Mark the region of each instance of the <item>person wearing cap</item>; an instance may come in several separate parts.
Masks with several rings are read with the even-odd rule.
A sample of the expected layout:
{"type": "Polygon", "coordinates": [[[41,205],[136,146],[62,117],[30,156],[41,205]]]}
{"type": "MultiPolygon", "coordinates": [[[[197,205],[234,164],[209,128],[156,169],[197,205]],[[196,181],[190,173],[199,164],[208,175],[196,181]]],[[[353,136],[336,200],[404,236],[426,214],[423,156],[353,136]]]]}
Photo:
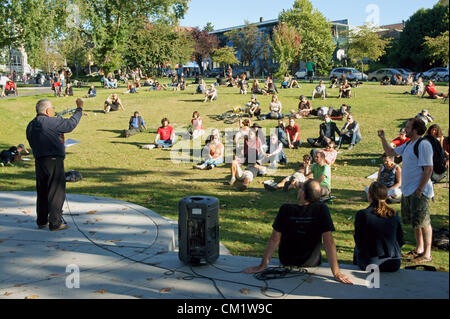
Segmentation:
{"type": "Polygon", "coordinates": [[[406,136],[406,132],[405,128],[401,128],[399,132],[399,136],[392,140],[390,144],[391,147],[393,148],[398,147],[411,140],[410,139],[410,138],[406,136]]]}
{"type": "Polygon", "coordinates": [[[26,131],[27,140],[32,149],[35,160],[37,200],[37,223],[39,230],[48,227],[53,231],[69,228],[63,222],[62,213],[62,209],[65,199],[66,181],[64,168],[65,150],[65,139],[64,134],[72,132],[77,126],[82,116],[83,99],[76,99],[77,108],[71,117],[67,119],[60,117],[56,117],[53,105],[49,100],[44,99],[38,101],[36,105],[36,116],[28,125],[26,131]]]}
{"type": "Polygon", "coordinates": [[[416,115],[416,118],[421,119],[425,124],[426,125],[434,121],[434,119],[428,112],[428,110],[424,109],[421,112],[416,115]]]}
{"type": "Polygon", "coordinates": [[[135,111],[133,116],[130,117],[129,124],[129,128],[128,130],[124,130],[123,135],[126,138],[141,132],[145,129],[146,129],[146,125],[143,118],[140,115],[138,111],[135,111]]]}

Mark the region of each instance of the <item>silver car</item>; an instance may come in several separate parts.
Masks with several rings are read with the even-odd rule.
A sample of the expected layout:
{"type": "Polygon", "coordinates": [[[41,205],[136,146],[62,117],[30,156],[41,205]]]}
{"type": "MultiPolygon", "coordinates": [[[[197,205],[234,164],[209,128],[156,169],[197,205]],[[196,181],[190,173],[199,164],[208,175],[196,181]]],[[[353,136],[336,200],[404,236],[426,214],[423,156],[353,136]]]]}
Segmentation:
{"type": "Polygon", "coordinates": [[[358,70],[354,68],[344,67],[341,67],[337,68],[333,68],[329,75],[330,81],[333,76],[335,76],[339,79],[343,75],[345,75],[348,80],[351,81],[357,80],[361,81],[365,81],[368,79],[367,75],[358,70]]]}
{"type": "Polygon", "coordinates": [[[393,68],[384,68],[376,71],[372,72],[368,74],[368,79],[371,81],[377,81],[379,82],[386,78],[386,77],[391,78],[392,78],[392,76],[399,74],[403,77],[402,73],[397,70],[393,68]]]}
{"type": "MultiPolygon", "coordinates": [[[[449,79],[449,69],[444,67],[435,67],[437,68],[433,68],[425,72],[423,72],[421,76],[425,80],[433,78],[438,79],[444,81],[448,81],[449,79]]],[[[420,74],[416,75],[419,76],[420,74]]]]}

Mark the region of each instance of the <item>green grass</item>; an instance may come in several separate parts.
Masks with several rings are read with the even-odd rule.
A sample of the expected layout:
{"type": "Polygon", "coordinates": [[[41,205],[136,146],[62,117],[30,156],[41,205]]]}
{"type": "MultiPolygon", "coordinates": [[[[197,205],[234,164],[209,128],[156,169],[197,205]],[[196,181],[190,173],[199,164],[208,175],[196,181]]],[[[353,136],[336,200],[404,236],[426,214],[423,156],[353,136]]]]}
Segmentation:
{"type": "MultiPolygon", "coordinates": [[[[164,216],[177,219],[177,204],[182,197],[194,195],[217,196],[220,200],[220,231],[221,241],[234,255],[261,256],[272,230],[271,226],[281,204],[295,201],[296,193],[266,192],[261,183],[270,178],[277,180],[292,173],[296,163],[305,154],[310,152],[310,147],[303,147],[297,150],[285,150],[290,164],[277,170],[275,176],[257,177],[246,192],[240,192],[225,184],[230,178],[229,164],[210,171],[194,171],[191,163],[171,163],[170,152],[161,150],[143,150],[138,146],[152,142],[162,117],[168,117],[175,128],[185,127],[189,124],[194,110],[199,111],[204,121],[206,129],[217,128],[221,130],[232,126],[213,119],[214,115],[220,114],[236,105],[244,105],[251,97],[239,95],[236,88],[219,87],[219,100],[212,103],[202,103],[202,96],[192,94],[195,90],[195,84],[180,92],[167,91],[147,92],[143,88],[138,95],[120,95],[127,111],[112,112],[106,115],[100,112],[107,96],[114,92],[122,93],[126,89],[110,90],[97,89],[97,98],[85,100],[85,115],[75,131],[65,136],[83,142],[68,149],[65,164],[66,170],[74,169],[80,171],[84,178],[80,183],[67,183],[67,192],[72,193],[110,197],[135,203],[147,207],[164,216]],[[149,132],[133,136],[127,139],[119,137],[121,130],[127,128],[129,117],[138,109],[149,127],[149,132]]],[[[383,128],[389,138],[394,138],[407,119],[414,116],[424,108],[428,109],[445,133],[449,130],[449,105],[437,100],[422,99],[402,94],[411,87],[386,87],[366,82],[362,87],[356,89],[357,97],[349,100],[337,100],[338,89],[329,90],[330,97],[325,101],[318,99],[312,102],[313,107],[324,106],[338,107],[344,102],[350,103],[355,118],[361,125],[363,140],[352,150],[341,153],[332,169],[332,194],[338,198],[329,205],[336,230],[334,234],[340,263],[352,263],[353,245],[353,227],[355,212],[366,207],[364,188],[372,182],[365,178],[377,170],[381,162],[382,147],[376,131],[383,128]]],[[[55,98],[48,94],[0,100],[0,149],[26,142],[25,128],[34,115],[34,105],[39,98],[50,98],[58,111],[74,107],[76,98],[85,95],[88,89],[74,89],[75,98],[55,98]]],[[[0,167],[0,191],[35,191],[34,166],[32,162],[21,162],[15,167],[0,167]]],[[[435,186],[436,200],[430,207],[433,228],[448,227],[449,215],[448,211],[449,195],[447,184],[439,184],[435,186]]],[[[301,89],[280,90],[279,97],[283,105],[284,113],[297,108],[299,94],[310,96],[314,85],[303,83],[301,89]]],[[[297,120],[301,130],[300,136],[303,142],[308,137],[317,137],[320,120],[315,118],[297,120]]],[[[433,265],[444,271],[449,269],[449,253],[433,249],[433,265]]],[[[413,248],[415,240],[411,226],[405,226],[406,252],[413,248]]],[[[264,113],[268,110],[270,96],[259,96],[264,113]]],[[[275,127],[277,121],[267,120],[258,123],[265,128],[275,127]]],[[[448,87],[441,86],[438,91],[447,91],[448,87]]],[[[344,121],[338,121],[339,128],[343,125],[344,121]]],[[[401,205],[397,204],[393,208],[399,210],[401,205]]]]}

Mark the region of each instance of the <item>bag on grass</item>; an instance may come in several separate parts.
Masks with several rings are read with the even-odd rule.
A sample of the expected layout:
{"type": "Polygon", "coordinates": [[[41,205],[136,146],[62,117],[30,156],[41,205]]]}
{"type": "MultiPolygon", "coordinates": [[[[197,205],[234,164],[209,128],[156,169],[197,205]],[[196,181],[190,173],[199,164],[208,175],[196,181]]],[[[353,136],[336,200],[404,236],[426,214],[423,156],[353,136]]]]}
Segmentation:
{"type": "Polygon", "coordinates": [[[77,182],[81,180],[82,180],[82,175],[78,171],[72,170],[70,171],[65,173],[66,181],[67,182],[77,182]]]}

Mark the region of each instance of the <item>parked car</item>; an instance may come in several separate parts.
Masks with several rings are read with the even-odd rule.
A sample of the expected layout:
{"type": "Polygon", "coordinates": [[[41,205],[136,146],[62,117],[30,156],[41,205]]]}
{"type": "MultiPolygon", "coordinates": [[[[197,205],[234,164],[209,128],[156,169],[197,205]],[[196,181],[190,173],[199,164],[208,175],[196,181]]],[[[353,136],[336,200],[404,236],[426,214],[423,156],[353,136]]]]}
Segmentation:
{"type": "Polygon", "coordinates": [[[396,68],[396,70],[397,70],[401,73],[403,78],[407,78],[409,74],[414,79],[416,75],[416,72],[411,71],[410,69],[404,68],[396,68]]]}
{"type": "Polygon", "coordinates": [[[361,81],[367,81],[368,77],[367,75],[360,71],[354,68],[345,67],[341,67],[339,68],[335,68],[331,70],[329,77],[331,79],[333,75],[339,78],[343,75],[347,76],[346,77],[349,81],[353,81],[357,79],[361,81]]]}
{"type": "Polygon", "coordinates": [[[399,71],[397,69],[391,68],[383,68],[376,71],[372,72],[368,74],[368,79],[371,81],[376,81],[380,82],[381,81],[385,78],[387,77],[392,78],[392,76],[399,74],[403,76],[403,74],[399,71]]]}
{"type": "Polygon", "coordinates": [[[434,78],[435,80],[448,81],[449,79],[449,70],[448,68],[440,67],[435,67],[437,68],[433,68],[425,72],[421,73],[418,74],[417,77],[421,75],[424,80],[426,80],[434,78]]]}
{"type": "Polygon", "coordinates": [[[294,75],[296,79],[305,79],[307,76],[307,70],[306,68],[302,68],[298,70],[294,75]]]}

